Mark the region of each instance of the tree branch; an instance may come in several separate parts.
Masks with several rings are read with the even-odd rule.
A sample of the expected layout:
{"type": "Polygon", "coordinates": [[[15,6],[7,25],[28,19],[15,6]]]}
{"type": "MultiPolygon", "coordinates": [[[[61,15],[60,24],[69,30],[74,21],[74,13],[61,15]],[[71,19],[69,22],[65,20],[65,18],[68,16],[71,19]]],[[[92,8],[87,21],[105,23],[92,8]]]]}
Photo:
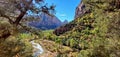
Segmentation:
{"type": "Polygon", "coordinates": [[[5,15],[1,15],[0,17],[3,17],[9,20],[10,24],[13,24],[14,22],[9,16],[5,15]]]}
{"type": "MultiPolygon", "coordinates": [[[[21,11],[20,15],[17,17],[14,23],[16,26],[18,25],[26,13],[29,9],[30,8],[30,4],[31,4],[33,0],[31,0],[27,3],[26,4],[24,9],[26,10],[22,11],[21,11]]],[[[27,1],[23,0],[21,1],[25,2],[27,1]]]]}
{"type": "MultiPolygon", "coordinates": [[[[17,24],[27,31],[37,35],[39,35],[39,33],[31,31],[32,28],[30,28],[21,24],[22,23],[17,24]]],[[[7,15],[4,15],[0,16],[1,17],[8,19],[11,25],[12,24],[13,26],[14,21],[8,16],[7,15]]]]}

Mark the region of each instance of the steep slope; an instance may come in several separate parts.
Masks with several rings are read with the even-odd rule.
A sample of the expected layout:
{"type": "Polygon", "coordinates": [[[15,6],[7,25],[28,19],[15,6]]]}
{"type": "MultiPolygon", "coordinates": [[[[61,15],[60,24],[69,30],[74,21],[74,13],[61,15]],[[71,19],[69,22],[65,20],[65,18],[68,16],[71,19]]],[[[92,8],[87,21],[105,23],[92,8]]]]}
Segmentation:
{"type": "MultiPolygon", "coordinates": [[[[120,6],[119,8],[120,4],[120,0],[109,0],[111,1],[105,0],[82,0],[82,2],[85,6],[84,10],[89,12],[83,14],[82,16],[78,14],[77,15],[76,19],[71,22],[70,23],[60,27],[61,28],[57,28],[54,32],[54,34],[59,35],[59,37],[63,37],[58,40],[61,40],[62,44],[63,45],[68,46],[72,48],[76,51],[76,49],[78,49],[77,51],[80,51],[78,55],[76,56],[81,57],[115,57],[113,56],[118,57],[120,57],[120,53],[119,55],[120,49],[120,43],[119,45],[120,38],[119,40],[120,36],[120,6]]],[[[78,10],[75,12],[79,12],[78,10]]],[[[78,7],[81,6],[80,4],[78,7]]]]}
{"type": "Polygon", "coordinates": [[[62,25],[62,23],[56,16],[52,16],[54,17],[48,15],[44,13],[43,13],[39,16],[40,20],[39,21],[31,22],[30,21],[30,25],[40,29],[46,30],[47,29],[54,29],[62,25]]]}
{"type": "MultiPolygon", "coordinates": [[[[79,27],[86,25],[90,27],[91,28],[93,28],[93,25],[90,23],[94,23],[98,21],[95,20],[98,19],[97,17],[101,17],[100,18],[106,16],[107,19],[107,16],[102,14],[105,13],[108,15],[107,12],[112,14],[116,12],[113,11],[119,12],[119,5],[118,5],[119,3],[120,5],[119,0],[114,1],[114,0],[109,1],[109,2],[104,0],[100,1],[95,0],[97,1],[91,1],[89,2],[85,0],[86,1],[82,1],[78,6],[76,9],[75,20],[74,20],[68,24],[65,25],[60,27],[61,28],[58,28],[53,32],[57,35],[62,34],[73,29],[78,26],[79,27]],[[85,22],[88,22],[90,24],[92,25],[89,25],[85,22]],[[85,19],[87,20],[84,20],[85,19]]],[[[111,16],[110,14],[109,16],[111,16]]]]}
{"type": "MultiPolygon", "coordinates": [[[[75,20],[71,22],[70,23],[60,27],[61,28],[57,28],[54,32],[54,34],[59,35],[71,30],[77,25],[75,22],[75,20]]],[[[88,10],[85,9],[85,4],[83,2],[79,2],[81,3],[76,7],[75,14],[75,19],[76,19],[83,16],[84,14],[88,13],[88,10]]]]}

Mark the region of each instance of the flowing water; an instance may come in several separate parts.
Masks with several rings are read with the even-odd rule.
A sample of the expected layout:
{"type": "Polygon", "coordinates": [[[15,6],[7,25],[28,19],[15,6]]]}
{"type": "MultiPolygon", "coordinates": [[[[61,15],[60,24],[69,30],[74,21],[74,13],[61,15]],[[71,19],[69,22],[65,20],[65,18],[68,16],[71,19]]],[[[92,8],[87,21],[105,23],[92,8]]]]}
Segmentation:
{"type": "Polygon", "coordinates": [[[35,50],[33,54],[34,57],[37,57],[44,52],[43,48],[42,47],[39,43],[35,43],[34,41],[31,41],[31,43],[33,47],[35,50]]]}

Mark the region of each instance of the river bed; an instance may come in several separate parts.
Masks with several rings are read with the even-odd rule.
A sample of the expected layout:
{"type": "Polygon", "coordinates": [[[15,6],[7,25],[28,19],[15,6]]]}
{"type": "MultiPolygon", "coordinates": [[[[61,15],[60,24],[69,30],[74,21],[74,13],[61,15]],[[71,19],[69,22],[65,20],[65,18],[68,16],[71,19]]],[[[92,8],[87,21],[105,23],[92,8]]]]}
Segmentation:
{"type": "Polygon", "coordinates": [[[31,43],[34,49],[33,56],[36,57],[37,57],[44,52],[44,50],[40,44],[38,43],[33,42],[35,41],[31,41],[31,43]]]}

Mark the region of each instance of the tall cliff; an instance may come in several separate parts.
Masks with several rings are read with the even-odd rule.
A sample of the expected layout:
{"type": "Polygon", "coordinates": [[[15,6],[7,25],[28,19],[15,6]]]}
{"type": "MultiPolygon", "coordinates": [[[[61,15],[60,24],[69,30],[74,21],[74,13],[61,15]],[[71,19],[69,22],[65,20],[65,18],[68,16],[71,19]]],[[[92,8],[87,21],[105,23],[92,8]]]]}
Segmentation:
{"type": "Polygon", "coordinates": [[[83,2],[81,2],[76,8],[75,14],[75,18],[79,17],[85,14],[86,10],[85,12],[85,6],[83,2]]]}
{"type": "MultiPolygon", "coordinates": [[[[76,11],[76,16],[77,18],[73,20],[73,21],[66,25],[59,28],[54,31],[55,34],[60,36],[63,37],[64,35],[64,38],[59,38],[60,41],[61,39],[62,44],[66,46],[68,46],[76,50],[77,48],[76,54],[77,54],[76,56],[74,55],[73,57],[75,56],[76,57],[120,57],[120,43],[119,45],[120,41],[120,0],[82,0],[82,3],[79,5],[77,10],[76,11]],[[84,3],[85,7],[84,9],[89,12],[87,12],[84,14],[83,15],[84,11],[82,11],[81,6],[82,4],[83,6],[84,3]],[[78,55],[77,53],[77,50],[78,51],[78,55]],[[82,13],[82,17],[81,15],[82,13]]],[[[65,56],[68,57],[70,56],[65,56]]]]}
{"type": "MultiPolygon", "coordinates": [[[[68,31],[70,31],[74,29],[75,31],[75,29],[79,31],[81,31],[85,29],[87,27],[93,29],[96,23],[103,23],[103,21],[107,22],[107,20],[109,20],[108,23],[109,22],[111,17],[112,19],[112,20],[117,18],[119,14],[119,11],[120,7],[119,9],[120,4],[120,0],[109,0],[111,1],[103,0],[98,0],[92,1],[82,0],[82,2],[80,2],[80,3],[76,9],[75,20],[74,20],[68,24],[65,25],[60,27],[61,28],[57,28],[54,32],[55,34],[59,35],[63,34],[68,31]]],[[[102,26],[104,25],[99,24],[102,26]]]]}

